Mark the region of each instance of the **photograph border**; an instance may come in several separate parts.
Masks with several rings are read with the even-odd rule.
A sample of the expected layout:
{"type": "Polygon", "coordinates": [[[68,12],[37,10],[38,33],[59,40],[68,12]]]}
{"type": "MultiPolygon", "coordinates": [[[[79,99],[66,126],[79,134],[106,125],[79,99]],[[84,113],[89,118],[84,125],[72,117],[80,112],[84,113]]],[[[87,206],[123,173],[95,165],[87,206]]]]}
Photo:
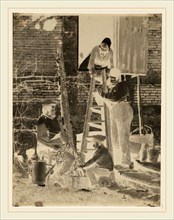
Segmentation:
{"type": "Polygon", "coordinates": [[[1,144],[1,190],[4,203],[1,198],[1,207],[4,220],[8,215],[8,219],[14,219],[14,215],[18,219],[31,219],[47,219],[50,214],[52,219],[58,219],[55,213],[60,214],[61,219],[73,219],[76,214],[76,219],[88,219],[92,217],[94,219],[112,219],[116,218],[125,219],[141,219],[139,218],[143,213],[143,218],[152,219],[156,218],[157,213],[160,219],[164,219],[161,217],[172,215],[173,198],[168,191],[170,186],[170,188],[173,193],[173,176],[169,177],[170,171],[173,171],[172,160],[172,155],[163,148],[162,151],[162,168],[161,173],[162,178],[161,191],[162,198],[160,207],[105,207],[101,206],[97,207],[81,207],[75,206],[69,207],[47,207],[41,208],[37,207],[12,207],[12,148],[9,146],[12,146],[12,99],[12,65],[13,61],[12,54],[12,13],[16,12],[31,13],[49,13],[59,13],[63,15],[93,14],[113,14],[118,13],[130,14],[143,13],[163,13],[162,30],[162,105],[161,128],[162,138],[161,146],[170,146],[171,153],[173,153],[172,145],[172,140],[168,138],[172,135],[173,127],[167,114],[171,114],[173,119],[173,105],[173,99],[171,100],[171,93],[173,98],[172,77],[170,73],[173,73],[171,64],[170,64],[173,52],[169,45],[172,41],[173,27],[170,31],[170,34],[166,31],[169,30],[169,22],[173,23],[173,20],[168,20],[173,17],[171,7],[171,2],[164,3],[163,1],[156,1],[152,3],[158,7],[149,7],[148,1],[137,2],[136,5],[141,5],[138,7],[134,7],[132,1],[127,1],[131,6],[126,8],[123,4],[126,0],[121,3],[116,1],[101,2],[84,1],[83,4],[78,1],[68,1],[73,6],[68,6],[67,1],[53,1],[56,8],[52,8],[46,7],[51,2],[45,1],[42,2],[42,8],[38,7],[41,2],[26,1],[4,1],[1,10],[4,10],[1,16],[5,22],[2,25],[2,18],[1,21],[1,27],[4,31],[1,42],[3,55],[5,50],[5,56],[1,57],[2,66],[1,67],[1,111],[1,140],[3,135],[3,140],[1,144]],[[2,75],[3,72],[8,72],[6,76],[2,75]],[[2,103],[5,104],[5,109],[2,109],[2,103]],[[82,218],[82,214],[87,217],[89,218],[82,218]],[[6,146],[6,148],[2,150],[2,146],[6,146]],[[163,3],[161,7],[159,3],[163,3]],[[168,97],[170,95],[170,103],[168,97]],[[169,183],[169,178],[172,182],[169,183]],[[3,39],[5,41],[2,45],[3,39]],[[5,130],[2,126],[5,126],[5,130]]]}

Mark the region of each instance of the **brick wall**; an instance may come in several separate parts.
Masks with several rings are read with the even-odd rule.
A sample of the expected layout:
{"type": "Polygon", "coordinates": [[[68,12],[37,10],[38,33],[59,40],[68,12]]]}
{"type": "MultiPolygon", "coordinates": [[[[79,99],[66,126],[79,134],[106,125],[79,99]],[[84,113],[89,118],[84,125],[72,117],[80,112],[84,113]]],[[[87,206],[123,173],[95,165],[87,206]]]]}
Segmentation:
{"type": "MultiPolygon", "coordinates": [[[[161,73],[162,51],[162,15],[158,14],[159,15],[155,15],[149,16],[149,21],[148,19],[149,24],[148,39],[148,46],[147,69],[147,76],[145,77],[141,77],[141,94],[142,104],[141,111],[144,124],[148,125],[152,128],[154,135],[155,139],[155,143],[160,143],[161,137],[161,77],[162,71],[161,73]]],[[[138,123],[137,114],[136,115],[137,110],[134,106],[134,116],[133,125],[136,127],[138,123]]],[[[136,102],[137,98],[135,91],[134,94],[134,103],[136,102]]]]}
{"type": "MultiPolygon", "coordinates": [[[[161,114],[161,54],[162,50],[161,46],[162,34],[162,15],[153,15],[148,17],[148,24],[149,28],[148,35],[148,46],[147,69],[147,75],[140,78],[141,84],[141,102],[143,119],[144,123],[152,127],[153,131],[155,135],[156,141],[160,143],[160,128],[161,120],[160,122],[161,114]]],[[[86,102],[88,98],[89,90],[89,82],[84,82],[86,83],[79,84],[78,95],[77,101],[81,114],[79,114],[79,121],[83,121],[86,110],[86,102]]],[[[131,94],[130,100],[132,106],[134,110],[134,118],[132,124],[133,128],[138,126],[137,107],[137,91],[136,78],[133,78],[127,77],[127,81],[129,85],[131,94]]],[[[86,77],[86,73],[79,73],[83,82],[86,77]]]]}
{"type": "MultiPolygon", "coordinates": [[[[151,85],[153,84],[141,84],[141,104],[146,106],[147,105],[161,105],[161,85],[159,84],[151,85]]],[[[137,87],[135,84],[133,87],[133,103],[136,104],[137,102],[137,87]]]]}
{"type": "MultiPolygon", "coordinates": [[[[69,77],[67,86],[69,95],[70,108],[72,117],[72,121],[77,133],[82,132],[83,128],[86,107],[89,91],[89,79],[86,75],[86,73],[79,73],[76,78],[78,59],[78,16],[63,16],[54,17],[57,21],[61,18],[63,22],[63,29],[60,29],[59,23],[58,21],[53,31],[44,31],[41,24],[41,29],[36,29],[35,25],[30,16],[22,16],[18,14],[14,14],[13,49],[13,64],[14,80],[13,78],[14,94],[13,98],[14,104],[14,127],[20,129],[22,125],[24,128],[31,129],[35,128],[36,118],[41,114],[41,103],[44,98],[57,98],[59,92],[57,68],[56,65],[56,49],[58,44],[60,34],[62,34],[63,40],[63,51],[66,75],[69,77]]],[[[160,107],[161,101],[161,87],[160,89],[161,78],[161,15],[153,15],[149,17],[148,49],[147,70],[148,68],[147,76],[141,78],[141,85],[142,105],[145,106],[160,107]]],[[[135,78],[131,80],[132,88],[132,102],[134,107],[135,115],[134,125],[136,126],[137,122],[136,117],[136,100],[137,102],[135,78]]],[[[153,126],[157,117],[160,116],[160,111],[157,112],[152,110],[153,119],[150,122],[153,126]]],[[[144,111],[145,118],[147,118],[146,109],[144,111]]]]}
{"type": "Polygon", "coordinates": [[[55,19],[56,23],[54,29],[50,31],[47,31],[41,27],[37,30],[35,26],[37,24],[33,21],[31,16],[20,16],[20,14],[15,14],[13,21],[13,56],[14,66],[13,64],[14,71],[14,75],[21,76],[31,76],[31,74],[37,75],[48,76],[55,76],[57,71],[56,62],[56,56],[58,44],[61,35],[62,35],[63,49],[66,75],[76,74],[77,66],[78,62],[77,58],[78,30],[78,16],[54,16],[49,19],[55,19]],[[61,27],[60,20],[63,22],[63,28],[61,27]],[[25,20],[25,25],[23,24],[25,20]]]}
{"type": "Polygon", "coordinates": [[[77,51],[78,37],[77,39],[78,31],[78,16],[55,16],[46,19],[48,20],[55,19],[56,23],[54,29],[50,31],[46,31],[43,27],[43,21],[41,18],[40,28],[36,28],[36,24],[37,20],[33,22],[32,16],[22,16],[19,14],[14,14],[13,21],[13,90],[13,102],[30,101],[42,101],[45,97],[50,98],[57,98],[59,94],[59,88],[58,83],[59,75],[57,71],[56,60],[58,43],[61,39],[63,43],[63,50],[65,69],[67,75],[76,75],[77,63],[78,65],[77,51]],[[63,22],[63,28],[60,22],[63,22]]]}
{"type": "Polygon", "coordinates": [[[156,16],[149,17],[149,23],[148,40],[148,55],[149,53],[148,60],[148,70],[153,69],[153,71],[155,71],[159,73],[161,72],[161,49],[162,31],[162,16],[160,15],[154,15],[156,16]]]}
{"type": "Polygon", "coordinates": [[[63,44],[63,49],[65,68],[67,76],[73,76],[77,75],[78,61],[78,17],[76,16],[65,16],[63,17],[64,25],[63,44]]]}
{"type": "MultiPolygon", "coordinates": [[[[60,92],[59,83],[59,75],[56,64],[57,50],[60,40],[62,41],[64,60],[66,75],[76,75],[76,71],[78,62],[77,58],[78,54],[77,52],[78,36],[78,16],[54,16],[42,18],[41,17],[34,20],[32,16],[28,15],[23,15],[16,13],[13,17],[13,118],[14,140],[14,144],[18,147],[28,148],[33,147],[30,145],[35,145],[36,139],[31,142],[30,139],[36,136],[34,134],[36,130],[36,122],[38,117],[41,113],[41,104],[45,98],[53,98],[54,100],[58,98],[60,92]],[[46,30],[44,27],[46,21],[53,21],[54,25],[52,30],[46,30]]],[[[70,108],[73,109],[72,106],[75,106],[76,100],[75,94],[73,97],[73,102],[70,102],[70,108]]],[[[69,93],[72,93],[72,85],[67,84],[69,93]]]]}
{"type": "Polygon", "coordinates": [[[148,41],[148,51],[147,66],[147,70],[148,70],[146,79],[144,79],[144,82],[149,83],[161,83],[161,67],[162,49],[162,15],[158,14],[160,15],[154,15],[149,17],[149,22],[148,41]]]}
{"type": "MultiPolygon", "coordinates": [[[[148,24],[149,28],[148,35],[148,47],[147,68],[147,75],[141,77],[141,86],[142,104],[147,105],[149,104],[154,105],[160,105],[161,103],[161,60],[162,44],[161,46],[162,38],[162,17],[159,13],[159,15],[153,15],[148,17],[148,24]]],[[[132,91],[133,99],[132,98],[133,103],[137,103],[136,88],[136,78],[132,79],[129,78],[131,77],[127,77],[129,85],[130,85],[132,91]]],[[[81,86],[81,90],[79,90],[78,99],[80,104],[84,99],[84,101],[88,99],[87,98],[88,94],[86,89],[90,87],[89,86],[87,82],[86,85],[84,84],[85,88],[83,91],[83,86],[81,86]]],[[[85,72],[84,75],[86,74],[85,72]]],[[[83,75],[82,78],[84,77],[83,75]]]]}
{"type": "MultiPolygon", "coordinates": [[[[146,106],[149,105],[161,105],[161,85],[159,84],[151,85],[153,84],[141,84],[141,104],[146,106]]],[[[90,83],[80,83],[78,87],[78,97],[77,99],[78,105],[83,105],[85,101],[86,102],[87,102],[89,93],[89,89],[90,83]]],[[[137,103],[137,85],[133,85],[128,87],[131,89],[131,95],[134,97],[130,97],[130,101],[132,102],[132,105],[136,105],[137,103]]]]}

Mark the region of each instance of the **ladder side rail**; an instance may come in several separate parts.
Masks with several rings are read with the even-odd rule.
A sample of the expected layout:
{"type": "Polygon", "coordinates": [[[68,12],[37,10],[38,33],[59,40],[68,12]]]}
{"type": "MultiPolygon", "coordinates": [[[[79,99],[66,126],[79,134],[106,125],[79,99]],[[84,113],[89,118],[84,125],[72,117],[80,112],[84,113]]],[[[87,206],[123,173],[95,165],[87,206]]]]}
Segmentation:
{"type": "Polygon", "coordinates": [[[109,107],[105,104],[104,103],[105,115],[105,128],[106,140],[107,148],[109,152],[113,159],[113,150],[111,136],[111,127],[110,114],[109,107]]]}
{"type": "MultiPolygon", "coordinates": [[[[106,144],[110,154],[111,154],[111,155],[113,159],[113,150],[112,146],[111,133],[111,129],[110,114],[108,106],[107,107],[106,103],[104,103],[104,107],[105,123],[105,130],[106,140],[106,144]]],[[[108,92],[106,78],[106,71],[105,68],[102,72],[102,76],[103,86],[104,93],[107,93],[108,92]]]]}
{"type": "MultiPolygon", "coordinates": [[[[106,103],[104,103],[104,107],[105,123],[105,129],[106,141],[106,145],[108,146],[106,146],[114,162],[114,153],[112,144],[111,133],[111,127],[110,112],[109,108],[106,103]]],[[[106,94],[108,91],[106,79],[106,72],[107,71],[103,70],[102,75],[104,91],[106,94]]],[[[115,181],[116,179],[114,171],[113,173],[112,171],[110,177],[115,181]]]]}
{"type": "Polygon", "coordinates": [[[90,121],[92,113],[91,107],[93,102],[93,92],[95,88],[95,79],[93,75],[92,77],[90,86],[90,90],[88,100],[86,112],[84,124],[83,133],[81,148],[81,152],[82,152],[86,151],[87,145],[87,134],[88,136],[90,125],[89,127],[88,121],[90,121]]]}

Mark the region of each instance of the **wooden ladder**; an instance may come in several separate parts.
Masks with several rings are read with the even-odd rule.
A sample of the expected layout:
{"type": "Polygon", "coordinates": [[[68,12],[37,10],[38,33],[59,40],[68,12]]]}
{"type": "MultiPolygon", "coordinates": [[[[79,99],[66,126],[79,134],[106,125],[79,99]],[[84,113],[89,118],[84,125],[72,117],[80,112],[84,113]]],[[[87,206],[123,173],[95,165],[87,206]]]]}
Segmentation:
{"type": "MultiPolygon", "coordinates": [[[[89,95],[86,112],[83,133],[81,148],[81,152],[87,152],[88,150],[88,143],[90,138],[92,138],[94,134],[90,136],[90,129],[91,127],[96,128],[100,131],[95,131],[95,134],[100,134],[106,136],[106,146],[108,149],[112,157],[113,157],[113,152],[111,138],[110,118],[108,106],[103,102],[102,101],[101,105],[97,105],[95,101],[94,94],[92,93],[96,92],[96,75],[92,75],[91,81],[89,95]],[[92,117],[93,113],[97,113],[100,118],[99,120],[93,120],[92,117]]],[[[106,77],[106,73],[103,69],[101,73],[102,81],[102,85],[104,93],[108,92],[107,91],[106,77]]]]}

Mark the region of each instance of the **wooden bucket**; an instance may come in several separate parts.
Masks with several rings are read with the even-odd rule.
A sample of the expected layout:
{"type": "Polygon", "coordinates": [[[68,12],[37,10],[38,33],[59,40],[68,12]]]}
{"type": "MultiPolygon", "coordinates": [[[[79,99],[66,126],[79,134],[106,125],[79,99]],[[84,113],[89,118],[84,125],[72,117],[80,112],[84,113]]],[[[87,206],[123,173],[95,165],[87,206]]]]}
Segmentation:
{"type": "Polygon", "coordinates": [[[160,151],[156,149],[151,149],[148,151],[149,157],[149,161],[154,163],[157,162],[159,157],[160,151]]]}

